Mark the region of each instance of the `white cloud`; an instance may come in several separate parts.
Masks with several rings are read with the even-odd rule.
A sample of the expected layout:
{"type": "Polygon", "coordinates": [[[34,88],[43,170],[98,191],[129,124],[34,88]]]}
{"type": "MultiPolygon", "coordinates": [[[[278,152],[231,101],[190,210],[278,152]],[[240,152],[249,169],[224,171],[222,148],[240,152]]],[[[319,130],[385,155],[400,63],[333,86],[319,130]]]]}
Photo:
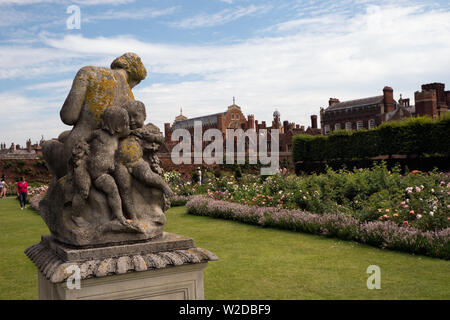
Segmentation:
{"type": "Polygon", "coordinates": [[[82,18],[83,22],[91,22],[97,20],[117,20],[122,19],[133,20],[150,19],[168,15],[173,14],[177,9],[177,7],[170,7],[168,8],[159,10],[151,8],[142,8],[138,10],[109,10],[103,13],[94,15],[83,15],[82,18]]]}
{"type": "Polygon", "coordinates": [[[47,139],[58,136],[60,132],[70,128],[64,125],[59,118],[59,111],[61,100],[53,100],[38,98],[31,98],[20,94],[20,92],[11,92],[9,93],[0,93],[0,101],[2,101],[2,105],[0,108],[1,127],[3,128],[1,140],[8,145],[13,142],[24,146],[27,139],[31,138],[33,142],[40,139],[42,134],[47,139]]]}
{"type": "Polygon", "coordinates": [[[0,0],[0,5],[24,5],[44,3],[68,4],[77,4],[89,6],[92,5],[116,5],[130,3],[135,1],[133,0],[0,0]]]}
{"type": "Polygon", "coordinates": [[[72,85],[73,80],[71,79],[68,79],[64,80],[50,82],[46,82],[33,85],[30,85],[23,88],[24,90],[29,91],[34,91],[38,92],[50,90],[55,95],[56,93],[59,97],[60,96],[66,95],[69,91],[72,85]]]}
{"type": "MultiPolygon", "coordinates": [[[[0,47],[0,77],[17,77],[31,71],[34,75],[53,73],[55,77],[63,71],[70,69],[75,74],[77,68],[87,64],[106,66],[117,56],[127,51],[133,51],[139,54],[147,67],[153,84],[145,80],[135,89],[135,97],[146,104],[150,121],[163,128],[163,122],[172,122],[182,106],[185,115],[190,117],[219,112],[229,106],[234,95],[246,114],[253,113],[256,119],[270,121],[275,107],[281,112],[282,118],[309,126],[311,114],[319,113],[319,108],[326,105],[330,96],[344,100],[379,95],[385,85],[393,86],[396,99],[401,92],[413,102],[413,92],[420,89],[421,83],[434,82],[445,82],[450,87],[449,71],[450,67],[450,34],[442,30],[450,30],[450,12],[441,10],[427,11],[417,6],[371,6],[365,11],[353,17],[328,14],[322,16],[323,23],[297,19],[274,26],[275,36],[263,36],[238,43],[218,45],[172,45],[140,41],[131,37],[89,38],[74,35],[61,38],[47,36],[41,39],[46,48],[10,47],[0,47]],[[159,73],[187,77],[194,77],[201,80],[181,80],[177,83],[160,83],[159,73]]],[[[67,83],[43,83],[42,91],[60,88],[62,94],[67,83]]],[[[56,114],[54,126],[60,128],[61,124],[57,115],[63,99],[50,111],[56,114]]],[[[15,106],[13,98],[9,98],[0,108],[10,108],[8,104],[15,106]]],[[[8,120],[8,113],[1,113],[0,118],[8,120]]],[[[26,97],[31,88],[19,94],[26,97]]],[[[20,105],[28,103],[33,106],[33,101],[22,101],[20,105]]],[[[34,135],[40,137],[40,130],[34,135]]]]}
{"type": "Polygon", "coordinates": [[[250,16],[265,13],[270,10],[271,6],[265,5],[259,6],[251,5],[247,7],[241,7],[233,9],[226,9],[214,14],[208,14],[204,13],[170,24],[175,27],[189,29],[201,27],[209,27],[221,25],[226,24],[246,16],[250,16]]]}
{"type": "Polygon", "coordinates": [[[12,26],[19,25],[23,23],[23,21],[29,21],[32,17],[31,15],[25,12],[11,8],[6,8],[0,11],[0,27],[12,26]]]}

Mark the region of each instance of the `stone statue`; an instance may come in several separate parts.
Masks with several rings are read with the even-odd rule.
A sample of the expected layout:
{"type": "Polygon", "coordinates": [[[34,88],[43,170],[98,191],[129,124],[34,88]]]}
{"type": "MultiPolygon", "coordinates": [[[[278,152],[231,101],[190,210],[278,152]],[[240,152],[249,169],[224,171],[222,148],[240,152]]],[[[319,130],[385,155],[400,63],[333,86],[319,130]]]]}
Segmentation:
{"type": "Polygon", "coordinates": [[[87,137],[91,132],[98,128],[103,112],[110,106],[119,106],[134,99],[131,89],[146,77],[147,72],[140,59],[135,53],[126,53],[112,62],[111,69],[100,67],[87,66],[80,69],[76,75],[69,93],[60,112],[61,120],[67,125],[74,126],[72,130],[63,132],[57,139],[47,142],[42,146],[45,160],[53,174],[59,179],[67,173],[67,163],[71,156],[73,145],[80,140],[87,137]]]}
{"type": "Polygon", "coordinates": [[[114,217],[118,219],[122,224],[126,225],[127,223],[122,211],[121,200],[116,182],[110,173],[115,171],[115,156],[119,143],[119,138],[127,136],[130,132],[128,112],[124,109],[116,106],[111,106],[102,114],[102,129],[97,129],[84,141],[79,142],[83,147],[75,146],[74,150],[87,149],[84,160],[79,161],[77,167],[74,168],[73,179],[76,193],[72,201],[73,212],[72,217],[78,226],[82,226],[80,213],[83,209],[88,196],[91,185],[92,184],[107,196],[108,202],[114,217]],[[78,191],[83,195],[79,197],[78,191]],[[88,145],[86,149],[86,142],[88,145]]]}
{"type": "Polygon", "coordinates": [[[84,67],[78,71],[68,96],[60,112],[61,119],[65,124],[73,126],[72,130],[61,133],[58,138],[43,143],[42,147],[45,160],[54,177],[45,198],[40,203],[41,215],[55,238],[60,242],[75,246],[91,246],[140,241],[157,238],[163,234],[163,228],[166,220],[164,212],[168,207],[168,199],[172,193],[169,187],[163,179],[159,160],[156,153],[163,140],[162,134],[157,127],[149,123],[145,125],[146,113],[144,103],[134,100],[131,89],[146,77],[146,70],[138,56],[133,53],[126,53],[112,62],[111,69],[99,67],[84,67]]]}

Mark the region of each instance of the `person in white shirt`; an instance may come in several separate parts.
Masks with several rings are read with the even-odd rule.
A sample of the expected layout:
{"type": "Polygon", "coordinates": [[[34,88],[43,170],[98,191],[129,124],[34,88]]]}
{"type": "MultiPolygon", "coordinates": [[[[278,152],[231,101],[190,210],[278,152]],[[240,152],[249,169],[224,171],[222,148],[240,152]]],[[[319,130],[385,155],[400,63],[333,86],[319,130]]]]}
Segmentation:
{"type": "Polygon", "coordinates": [[[8,186],[5,180],[2,179],[0,182],[0,198],[5,198],[6,196],[6,191],[8,186]]]}
{"type": "Polygon", "coordinates": [[[198,182],[201,186],[202,182],[202,172],[200,168],[200,167],[197,168],[198,172],[197,170],[199,180],[198,182]]]}

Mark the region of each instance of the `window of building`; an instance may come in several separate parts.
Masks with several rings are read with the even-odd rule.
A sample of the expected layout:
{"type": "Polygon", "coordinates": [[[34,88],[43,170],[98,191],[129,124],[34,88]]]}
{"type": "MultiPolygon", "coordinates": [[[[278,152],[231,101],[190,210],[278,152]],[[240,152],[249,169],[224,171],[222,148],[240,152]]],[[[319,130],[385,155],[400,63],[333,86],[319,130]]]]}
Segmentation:
{"type": "Polygon", "coordinates": [[[370,119],[368,125],[369,123],[369,129],[374,129],[375,127],[375,120],[374,119],[370,119]]]}
{"type": "Polygon", "coordinates": [[[363,121],[357,121],[357,130],[359,130],[363,128],[363,121]]]}
{"type": "Polygon", "coordinates": [[[352,129],[352,123],[350,122],[346,122],[345,127],[347,131],[353,130],[352,129]]]}
{"type": "Polygon", "coordinates": [[[231,119],[234,120],[235,119],[234,114],[231,114],[231,119]]]}
{"type": "Polygon", "coordinates": [[[239,114],[235,114],[235,119],[238,120],[239,118],[239,114]]]}
{"type": "Polygon", "coordinates": [[[336,123],[335,126],[335,130],[340,130],[341,128],[341,124],[340,123],[336,123]]]}
{"type": "Polygon", "coordinates": [[[327,134],[330,132],[330,126],[329,125],[325,125],[324,128],[324,133],[327,134]]]}

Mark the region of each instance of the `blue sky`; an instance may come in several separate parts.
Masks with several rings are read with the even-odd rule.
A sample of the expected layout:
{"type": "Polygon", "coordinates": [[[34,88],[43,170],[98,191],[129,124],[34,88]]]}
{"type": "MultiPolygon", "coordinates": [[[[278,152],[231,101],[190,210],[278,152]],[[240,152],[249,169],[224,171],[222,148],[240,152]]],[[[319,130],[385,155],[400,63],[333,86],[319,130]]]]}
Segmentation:
{"type": "Polygon", "coordinates": [[[326,106],[331,96],[344,100],[380,95],[385,84],[393,87],[395,98],[401,93],[413,101],[414,92],[425,82],[444,82],[450,89],[450,5],[448,1],[423,1],[409,0],[387,1],[355,0],[318,1],[272,0],[176,0],[156,1],[124,0],[0,0],[0,114],[1,142],[25,144],[26,139],[39,140],[42,134],[47,140],[70,128],[60,122],[59,113],[76,71],[84,65],[108,66],[115,57],[130,51],[141,55],[149,76],[134,89],[135,97],[146,104],[149,121],[163,128],[164,122],[172,122],[182,106],[184,115],[191,117],[223,111],[231,104],[233,95],[245,114],[254,114],[256,119],[270,121],[275,107],[280,111],[282,119],[308,126],[311,114],[318,114],[320,107],[326,106]],[[81,11],[81,29],[68,29],[66,22],[70,15],[66,12],[69,5],[77,5],[81,11]]]}

